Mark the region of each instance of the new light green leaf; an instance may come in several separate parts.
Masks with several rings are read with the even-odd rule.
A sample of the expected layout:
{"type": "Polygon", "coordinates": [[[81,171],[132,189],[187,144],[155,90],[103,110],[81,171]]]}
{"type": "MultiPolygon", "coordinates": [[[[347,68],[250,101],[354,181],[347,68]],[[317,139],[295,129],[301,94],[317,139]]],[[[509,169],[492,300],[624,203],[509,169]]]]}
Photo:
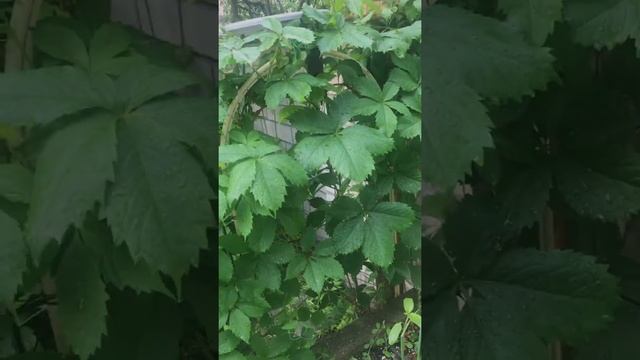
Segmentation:
{"type": "Polygon", "coordinates": [[[13,202],[28,203],[31,199],[31,194],[33,178],[33,174],[29,170],[18,164],[0,164],[0,197],[1,197],[13,202]]]}
{"type": "Polygon", "coordinates": [[[562,19],[562,14],[563,0],[500,0],[498,3],[499,8],[506,14],[508,23],[512,24],[522,31],[532,43],[539,45],[543,45],[547,38],[553,31],[555,23],[562,19]]]}
{"type": "Polygon", "coordinates": [[[71,350],[83,360],[87,359],[100,347],[102,336],[106,334],[107,301],[109,298],[95,258],[92,258],[90,251],[75,238],[73,242],[66,252],[56,276],[59,324],[62,334],[70,346],[71,350]]]}
{"type": "Polygon", "coordinates": [[[600,1],[572,0],[566,2],[565,18],[575,31],[575,39],[581,44],[594,47],[598,49],[606,48],[610,49],[630,38],[635,40],[636,47],[640,49],[640,3],[636,0],[606,0],[600,1]]]}
{"type": "Polygon", "coordinates": [[[375,264],[385,267],[391,264],[394,256],[395,248],[393,233],[407,229],[413,221],[415,216],[412,209],[404,203],[381,202],[371,209],[357,215],[338,224],[333,234],[336,249],[343,254],[348,254],[362,247],[363,254],[375,264]]]}
{"type": "Polygon", "coordinates": [[[472,13],[466,10],[439,5],[427,7],[425,14],[424,45],[429,50],[430,56],[425,57],[425,68],[437,68],[439,72],[451,80],[458,79],[462,84],[476,90],[481,96],[517,99],[524,95],[530,95],[536,90],[543,90],[549,81],[557,78],[553,66],[553,58],[548,49],[527,43],[514,28],[497,20],[472,13]]]}
{"type": "Polygon", "coordinates": [[[0,302],[4,305],[8,305],[12,303],[18,287],[22,282],[22,275],[27,268],[27,251],[22,232],[18,223],[12,218],[4,212],[0,210],[0,250],[0,289],[0,302]]]}
{"type": "Polygon", "coordinates": [[[104,112],[98,112],[78,120],[54,133],[46,142],[37,160],[27,224],[27,240],[34,259],[37,263],[42,252],[50,240],[62,241],[62,236],[70,225],[81,226],[87,212],[92,209],[96,203],[103,203],[107,182],[114,179],[114,163],[116,159],[116,119],[114,115],[104,112]]]}
{"type": "Polygon", "coordinates": [[[296,157],[307,170],[316,170],[329,161],[339,174],[360,182],[367,178],[372,172],[374,168],[374,161],[373,156],[383,154],[392,149],[393,141],[382,133],[374,129],[360,125],[356,125],[341,130],[333,134],[310,136],[306,137],[295,146],[294,151],[296,157]]]}
{"type": "Polygon", "coordinates": [[[80,69],[68,66],[59,66],[21,72],[7,73],[0,74],[0,123],[16,126],[40,124],[46,124],[64,115],[68,115],[104,104],[87,73],[80,69]]]}
{"type": "Polygon", "coordinates": [[[111,226],[116,243],[127,243],[134,260],[143,259],[154,269],[159,270],[169,275],[176,281],[193,265],[197,263],[200,250],[207,246],[206,230],[212,223],[209,200],[213,198],[213,192],[201,167],[182,144],[173,140],[172,134],[168,134],[150,119],[139,117],[129,119],[121,124],[119,135],[118,157],[115,181],[108,194],[106,209],[107,220],[111,226]]]}

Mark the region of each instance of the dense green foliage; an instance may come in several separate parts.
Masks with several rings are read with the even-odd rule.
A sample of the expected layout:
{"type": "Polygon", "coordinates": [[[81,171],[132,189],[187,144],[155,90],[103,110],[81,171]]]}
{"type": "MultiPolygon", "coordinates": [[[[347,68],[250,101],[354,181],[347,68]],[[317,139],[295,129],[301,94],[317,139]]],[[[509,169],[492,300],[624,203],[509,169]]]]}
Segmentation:
{"type": "Polygon", "coordinates": [[[420,226],[417,196],[421,186],[419,166],[421,73],[419,64],[420,38],[420,1],[402,1],[394,6],[396,11],[368,9],[362,1],[337,1],[327,13],[305,6],[303,18],[295,23],[285,24],[272,20],[265,22],[264,30],[242,38],[227,33],[220,45],[220,99],[221,145],[219,153],[220,183],[219,197],[220,265],[219,338],[221,359],[315,359],[311,348],[320,335],[344,323],[345,309],[368,310],[371,302],[381,303],[390,295],[390,288],[407,280],[420,287],[420,226]],[[254,131],[254,124],[264,109],[278,109],[278,120],[289,122],[297,129],[297,142],[290,151],[279,147],[278,140],[254,131]],[[345,276],[354,280],[364,265],[372,271],[379,290],[373,295],[363,283],[355,289],[346,285],[345,276]],[[335,192],[335,199],[322,198],[319,194],[321,187],[335,192]],[[328,239],[318,240],[318,233],[328,233],[328,239]]]}
{"type": "Polygon", "coordinates": [[[509,360],[516,359],[535,360],[556,359],[549,350],[557,341],[565,344],[564,355],[577,360],[621,360],[639,357],[640,311],[638,238],[628,224],[640,208],[640,158],[638,150],[640,60],[638,56],[638,2],[634,0],[591,1],[587,0],[497,1],[449,0],[425,8],[423,34],[425,46],[425,133],[423,153],[426,180],[433,187],[424,204],[434,235],[424,243],[427,267],[425,284],[426,358],[430,360],[509,360]]]}
{"type": "Polygon", "coordinates": [[[33,37],[38,51],[36,69],[0,75],[0,333],[0,356],[12,359],[63,358],[54,352],[71,354],[80,359],[197,359],[215,355],[215,321],[215,270],[213,266],[215,213],[210,201],[215,199],[215,109],[212,98],[197,95],[203,82],[185,69],[172,48],[155,42],[131,30],[112,24],[87,23],[71,18],[49,18],[39,22],[33,37]],[[50,351],[41,357],[32,353],[50,351]]]}

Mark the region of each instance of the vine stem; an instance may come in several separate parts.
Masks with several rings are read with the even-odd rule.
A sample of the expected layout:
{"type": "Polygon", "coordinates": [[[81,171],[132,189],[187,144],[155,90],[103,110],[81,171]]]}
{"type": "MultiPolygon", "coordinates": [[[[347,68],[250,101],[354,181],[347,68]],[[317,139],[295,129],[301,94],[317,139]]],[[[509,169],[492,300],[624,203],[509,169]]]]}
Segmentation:
{"type": "Polygon", "coordinates": [[[245,82],[240,88],[238,92],[229,106],[228,112],[226,117],[224,120],[222,129],[220,145],[224,145],[228,144],[230,134],[237,111],[244,100],[248,92],[258,81],[261,78],[275,67],[277,63],[276,58],[273,58],[255,71],[245,82]]]}

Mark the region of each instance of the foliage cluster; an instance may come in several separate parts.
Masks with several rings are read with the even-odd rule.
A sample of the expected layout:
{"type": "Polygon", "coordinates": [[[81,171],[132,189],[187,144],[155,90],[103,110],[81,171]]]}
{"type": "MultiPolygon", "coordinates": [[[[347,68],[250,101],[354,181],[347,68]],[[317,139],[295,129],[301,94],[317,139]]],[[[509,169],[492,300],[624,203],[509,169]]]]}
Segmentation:
{"type": "Polygon", "coordinates": [[[94,18],[52,17],[39,21],[33,40],[38,51],[34,70],[0,74],[0,352],[0,356],[12,359],[61,359],[65,356],[82,359],[205,359],[215,356],[215,288],[214,247],[216,234],[214,228],[216,128],[213,99],[203,95],[202,80],[185,70],[185,64],[170,46],[159,44],[132,30],[94,18]]]}
{"type": "Polygon", "coordinates": [[[578,360],[618,360],[635,358],[639,355],[640,301],[639,287],[640,259],[637,249],[638,238],[627,225],[640,208],[638,120],[640,61],[638,57],[639,12],[637,0],[585,1],[581,0],[509,1],[445,0],[425,9],[423,35],[425,47],[425,136],[423,145],[426,181],[434,186],[424,204],[435,234],[425,242],[424,261],[430,265],[425,274],[426,358],[431,359],[541,360],[558,358],[558,342],[564,343],[563,356],[578,360]]]}
{"type": "Polygon", "coordinates": [[[327,320],[326,311],[340,304],[350,304],[359,312],[367,310],[371,301],[382,303],[394,287],[409,279],[416,287],[420,285],[420,230],[418,194],[421,188],[419,162],[421,98],[420,39],[420,1],[385,2],[377,9],[368,8],[367,1],[334,1],[329,11],[320,11],[305,5],[303,17],[295,23],[283,24],[275,20],[265,21],[263,30],[243,38],[227,33],[220,45],[220,105],[221,145],[219,151],[219,295],[219,323],[220,355],[222,359],[314,359],[311,349],[320,334],[335,323],[327,320]],[[279,146],[278,140],[254,131],[254,124],[264,110],[278,110],[280,119],[297,128],[296,143],[290,151],[279,146]],[[345,279],[354,280],[364,266],[372,272],[378,287],[375,299],[363,284],[354,288],[346,286],[345,279]],[[330,189],[336,196],[330,200],[318,196],[320,188],[330,189]],[[319,241],[319,234],[326,234],[326,239],[319,241]]]}

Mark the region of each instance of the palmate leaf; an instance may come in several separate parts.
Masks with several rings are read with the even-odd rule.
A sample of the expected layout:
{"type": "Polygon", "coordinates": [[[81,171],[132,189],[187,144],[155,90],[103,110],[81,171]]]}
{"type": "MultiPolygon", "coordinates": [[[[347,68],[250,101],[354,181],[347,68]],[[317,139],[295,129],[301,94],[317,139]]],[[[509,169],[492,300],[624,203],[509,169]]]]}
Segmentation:
{"type": "Polygon", "coordinates": [[[34,45],[41,51],[57,59],[63,60],[71,64],[76,65],[87,70],[90,65],[89,55],[84,42],[75,31],[60,24],[53,22],[44,22],[36,27],[34,33],[34,45]]]}
{"type": "Polygon", "coordinates": [[[519,98],[524,95],[532,94],[534,90],[544,89],[547,83],[557,77],[552,65],[553,59],[548,49],[527,44],[513,28],[496,20],[471,13],[465,10],[439,5],[427,7],[425,15],[424,42],[431,55],[425,58],[427,68],[435,68],[450,79],[457,78],[463,84],[475,90],[482,96],[505,98],[519,98]]]}
{"type": "Polygon", "coordinates": [[[272,84],[266,89],[265,96],[266,105],[271,109],[275,109],[288,97],[297,102],[303,102],[311,92],[311,86],[321,86],[326,83],[308,74],[299,74],[287,79],[278,81],[272,84]]]}
{"type": "Polygon", "coordinates": [[[517,359],[538,360],[546,357],[548,340],[562,340],[574,343],[583,340],[605,326],[612,315],[617,299],[616,279],[606,271],[606,267],[596,264],[593,258],[568,251],[542,252],[535,250],[517,250],[504,255],[488,273],[480,279],[472,280],[464,283],[473,290],[463,292],[469,296],[462,300],[448,292],[443,293],[431,306],[432,311],[428,315],[432,320],[426,331],[426,349],[428,359],[446,354],[451,360],[498,360],[517,359]]]}
{"type": "Polygon", "coordinates": [[[51,239],[60,242],[64,233],[70,225],[81,226],[86,214],[97,203],[103,203],[107,181],[114,181],[114,163],[116,159],[116,118],[112,114],[105,112],[97,112],[87,117],[80,119],[56,132],[47,140],[37,161],[27,227],[27,239],[34,261],[38,262],[43,250],[51,239]]]}
{"type": "Polygon", "coordinates": [[[335,229],[333,235],[336,249],[343,254],[348,254],[362,247],[363,254],[375,264],[385,267],[392,263],[395,250],[393,235],[394,231],[401,231],[407,229],[414,220],[415,215],[410,207],[403,203],[380,202],[369,210],[365,210],[357,215],[341,222],[335,229]]]}
{"type": "Polygon", "coordinates": [[[22,281],[22,275],[27,267],[27,248],[18,222],[13,219],[0,209],[0,249],[3,249],[0,253],[0,304],[8,305],[12,303],[18,287],[22,281]]]}
{"type": "Polygon", "coordinates": [[[100,345],[102,337],[106,332],[107,301],[109,297],[102,279],[96,259],[92,257],[89,249],[76,238],[66,252],[59,269],[56,278],[58,305],[58,313],[62,334],[68,342],[73,352],[83,360],[88,359],[100,345]]]}
{"type": "Polygon", "coordinates": [[[260,139],[255,139],[243,144],[224,145],[220,149],[219,160],[221,164],[232,164],[229,174],[229,187],[226,195],[229,203],[233,202],[250,191],[256,201],[268,211],[274,212],[282,206],[285,198],[287,181],[293,185],[303,185],[307,180],[307,176],[302,166],[287,154],[279,152],[280,148],[276,145],[270,144],[260,139]]]}
{"type": "Polygon", "coordinates": [[[395,110],[405,115],[410,115],[408,108],[403,104],[397,101],[392,100],[398,93],[399,87],[395,82],[391,81],[385,83],[383,88],[381,89],[375,80],[367,78],[361,78],[354,82],[354,88],[362,95],[367,97],[356,102],[356,113],[364,115],[370,115],[375,114],[376,125],[388,136],[392,136],[397,127],[397,117],[393,110],[395,110]]]}
{"type": "Polygon", "coordinates": [[[635,0],[606,0],[600,1],[578,0],[571,0],[566,2],[565,17],[575,30],[575,39],[582,44],[595,47],[599,49],[606,48],[610,49],[630,38],[635,40],[637,48],[640,48],[640,16],[640,3],[635,0]]]}
{"type": "Polygon", "coordinates": [[[125,120],[119,129],[118,157],[115,182],[109,191],[106,208],[107,217],[117,244],[126,243],[131,251],[134,260],[143,259],[154,269],[159,270],[169,275],[178,283],[182,275],[197,262],[199,251],[206,246],[206,229],[212,222],[209,201],[214,196],[206,177],[197,162],[189,153],[183,144],[176,141],[168,130],[158,126],[153,120],[136,114],[125,120]]]}
{"type": "Polygon", "coordinates": [[[365,180],[372,172],[374,168],[374,155],[381,155],[392,149],[393,141],[380,132],[368,127],[355,125],[331,134],[316,135],[306,137],[297,144],[294,149],[295,156],[307,170],[316,170],[329,162],[339,174],[357,181],[365,180]]]}
{"type": "Polygon", "coordinates": [[[562,14],[563,0],[499,0],[498,5],[501,10],[507,14],[507,21],[514,25],[522,31],[532,43],[539,45],[543,44],[548,36],[553,32],[555,22],[561,20],[562,14]]]}

